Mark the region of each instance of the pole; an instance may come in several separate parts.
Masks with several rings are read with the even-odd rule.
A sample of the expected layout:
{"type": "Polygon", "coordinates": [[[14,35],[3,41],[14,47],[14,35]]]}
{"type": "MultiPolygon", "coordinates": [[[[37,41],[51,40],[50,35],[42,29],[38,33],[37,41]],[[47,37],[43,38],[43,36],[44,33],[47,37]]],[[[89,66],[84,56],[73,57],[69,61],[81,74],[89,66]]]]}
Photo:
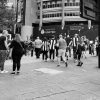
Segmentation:
{"type": "Polygon", "coordinates": [[[23,20],[23,23],[21,24],[25,25],[25,20],[26,8],[26,0],[23,0],[23,8],[24,10],[22,14],[24,15],[22,15],[23,19],[22,17],[23,20]]]}
{"type": "Polygon", "coordinates": [[[62,31],[64,28],[65,22],[64,18],[64,14],[65,6],[64,7],[65,0],[62,0],[62,31]]]}
{"type": "Polygon", "coordinates": [[[42,12],[43,6],[42,8],[43,2],[42,0],[41,0],[40,5],[40,21],[39,26],[39,30],[41,30],[42,24],[42,12]]]}
{"type": "Polygon", "coordinates": [[[19,0],[17,0],[16,11],[16,22],[17,24],[18,14],[18,4],[19,0]]]}
{"type": "Polygon", "coordinates": [[[99,43],[98,44],[98,68],[100,68],[100,23],[99,21],[98,32],[98,39],[99,43]]]}
{"type": "Polygon", "coordinates": [[[97,8],[98,16],[97,15],[98,18],[98,68],[100,68],[100,0],[97,0],[97,6],[98,10],[97,8]]]}

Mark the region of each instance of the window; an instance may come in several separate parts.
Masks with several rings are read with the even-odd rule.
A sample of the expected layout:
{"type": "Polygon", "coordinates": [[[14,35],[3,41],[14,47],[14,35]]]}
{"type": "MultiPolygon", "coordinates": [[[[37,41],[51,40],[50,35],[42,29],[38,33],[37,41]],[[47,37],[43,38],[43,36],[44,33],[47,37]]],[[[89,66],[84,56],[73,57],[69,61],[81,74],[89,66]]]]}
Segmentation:
{"type": "Polygon", "coordinates": [[[67,16],[66,12],[64,15],[65,16],[67,16]]]}
{"type": "Polygon", "coordinates": [[[73,6],[72,3],[69,3],[70,6],[73,6]]]}
{"type": "Polygon", "coordinates": [[[67,16],[70,16],[69,12],[68,14],[67,12],[67,16]]]}
{"type": "Polygon", "coordinates": [[[76,6],[79,6],[79,4],[80,3],[76,2],[76,6]]]}
{"type": "Polygon", "coordinates": [[[40,16],[37,16],[38,19],[40,19],[40,16]]]}
{"type": "Polygon", "coordinates": [[[49,7],[46,8],[50,8],[50,5],[46,5],[49,7]]]}
{"type": "Polygon", "coordinates": [[[72,13],[71,13],[68,15],[72,16],[72,13]]]}
{"type": "Polygon", "coordinates": [[[73,3],[73,6],[75,6],[75,3],[73,3]]]}

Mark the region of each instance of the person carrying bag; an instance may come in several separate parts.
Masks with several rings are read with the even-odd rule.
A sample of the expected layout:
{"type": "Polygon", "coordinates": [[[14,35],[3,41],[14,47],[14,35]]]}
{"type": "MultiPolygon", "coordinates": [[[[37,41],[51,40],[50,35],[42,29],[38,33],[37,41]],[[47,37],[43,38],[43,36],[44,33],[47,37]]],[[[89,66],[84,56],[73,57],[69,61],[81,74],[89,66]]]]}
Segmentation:
{"type": "Polygon", "coordinates": [[[24,42],[21,41],[21,39],[20,34],[16,34],[15,37],[15,38],[11,43],[9,46],[10,50],[12,49],[12,56],[11,54],[12,58],[11,56],[13,63],[13,72],[12,70],[11,74],[15,74],[15,73],[17,69],[17,74],[21,73],[20,72],[21,63],[21,59],[23,55],[25,50],[24,47],[24,42]]]}

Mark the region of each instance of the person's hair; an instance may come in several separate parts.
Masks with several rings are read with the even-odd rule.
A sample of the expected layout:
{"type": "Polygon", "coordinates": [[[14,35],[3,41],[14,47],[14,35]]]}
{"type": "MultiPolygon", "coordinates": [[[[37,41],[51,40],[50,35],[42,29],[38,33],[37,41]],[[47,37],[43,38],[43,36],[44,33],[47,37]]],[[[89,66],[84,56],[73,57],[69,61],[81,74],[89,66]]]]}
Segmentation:
{"type": "Polygon", "coordinates": [[[62,38],[62,35],[60,33],[59,38],[62,38]]]}
{"type": "Polygon", "coordinates": [[[20,34],[16,34],[15,36],[15,40],[18,42],[22,41],[21,38],[20,34]]]}
{"type": "Polygon", "coordinates": [[[36,38],[39,39],[39,36],[36,38]]]}
{"type": "Polygon", "coordinates": [[[7,30],[3,30],[2,34],[6,36],[8,35],[8,31],[7,30]]]}

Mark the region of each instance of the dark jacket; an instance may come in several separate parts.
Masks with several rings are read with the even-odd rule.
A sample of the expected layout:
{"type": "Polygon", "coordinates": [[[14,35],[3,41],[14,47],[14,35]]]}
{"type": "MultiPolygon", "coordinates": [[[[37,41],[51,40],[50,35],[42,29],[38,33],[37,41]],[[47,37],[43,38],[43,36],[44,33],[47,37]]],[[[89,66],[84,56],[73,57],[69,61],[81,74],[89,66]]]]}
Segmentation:
{"type": "Polygon", "coordinates": [[[77,52],[75,53],[80,54],[82,53],[82,47],[79,43],[77,47],[77,52]]]}
{"type": "Polygon", "coordinates": [[[6,48],[4,42],[6,41],[6,37],[5,36],[1,36],[0,39],[0,50],[6,50],[6,48]]]}
{"type": "Polygon", "coordinates": [[[8,47],[13,48],[12,53],[12,57],[18,56],[22,56],[22,50],[25,46],[24,44],[25,43],[21,41],[19,44],[17,41],[13,40],[10,45],[10,46],[8,47]],[[21,46],[20,44],[21,42],[21,46]],[[22,48],[22,47],[23,47],[23,48],[22,48]]]}

